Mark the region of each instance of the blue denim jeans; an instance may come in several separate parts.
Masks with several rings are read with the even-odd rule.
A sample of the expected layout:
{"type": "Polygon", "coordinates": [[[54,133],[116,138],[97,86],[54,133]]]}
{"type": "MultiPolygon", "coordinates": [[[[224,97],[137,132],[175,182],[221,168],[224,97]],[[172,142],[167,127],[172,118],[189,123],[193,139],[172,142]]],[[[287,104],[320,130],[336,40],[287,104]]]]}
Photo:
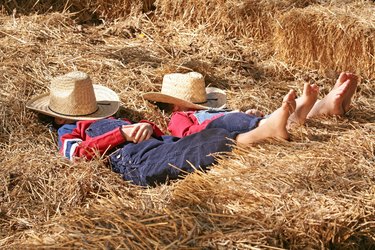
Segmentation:
{"type": "Polygon", "coordinates": [[[198,169],[204,171],[211,165],[215,163],[215,158],[210,154],[221,152],[229,152],[232,148],[233,141],[228,139],[235,139],[238,133],[232,133],[224,129],[207,129],[183,138],[168,136],[163,136],[160,138],[152,138],[146,141],[136,144],[130,142],[110,155],[110,159],[112,170],[122,175],[123,179],[130,181],[134,184],[144,186],[152,186],[172,180],[178,179],[186,173],[190,173],[198,169]]]}
{"type": "Polygon", "coordinates": [[[231,113],[228,113],[212,121],[207,125],[206,129],[215,128],[221,128],[226,130],[230,132],[242,133],[247,132],[256,128],[261,120],[264,118],[262,117],[258,117],[253,115],[249,115],[245,113],[239,112],[235,112],[231,113]]]}

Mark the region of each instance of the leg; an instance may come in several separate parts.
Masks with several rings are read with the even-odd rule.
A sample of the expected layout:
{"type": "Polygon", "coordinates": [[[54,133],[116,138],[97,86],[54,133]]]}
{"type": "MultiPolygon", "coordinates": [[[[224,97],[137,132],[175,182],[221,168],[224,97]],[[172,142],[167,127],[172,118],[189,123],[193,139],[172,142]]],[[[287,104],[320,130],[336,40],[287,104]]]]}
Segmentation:
{"type": "Polygon", "coordinates": [[[206,129],[215,128],[222,128],[230,132],[244,133],[254,129],[258,126],[259,122],[264,118],[251,115],[247,114],[243,112],[230,112],[218,118],[213,120],[207,125],[206,129]]]}
{"type": "Polygon", "coordinates": [[[356,90],[358,83],[358,78],[354,74],[342,72],[340,75],[335,84],[333,88],[322,100],[318,100],[314,105],[310,112],[308,113],[307,118],[311,118],[320,116],[341,115],[345,114],[349,110],[351,103],[352,98],[356,90]]]}
{"type": "Polygon", "coordinates": [[[231,151],[233,143],[232,139],[236,137],[237,133],[231,133],[224,129],[216,128],[201,130],[203,131],[181,138],[170,136],[164,136],[159,139],[152,138],[137,144],[129,143],[122,148],[115,152],[110,157],[110,162],[113,171],[121,174],[124,180],[130,181],[134,184],[144,186],[153,186],[161,183],[165,183],[169,180],[175,180],[188,173],[194,172],[196,169],[203,170],[215,163],[214,153],[225,152],[231,151]]]}
{"type": "Polygon", "coordinates": [[[257,128],[248,132],[237,135],[236,141],[241,144],[248,145],[262,141],[266,139],[272,138],[283,139],[288,139],[289,137],[286,127],[290,114],[295,110],[296,106],[295,97],[296,99],[296,94],[294,90],[290,90],[288,94],[284,98],[281,107],[271,114],[269,118],[263,119],[257,128]]]}

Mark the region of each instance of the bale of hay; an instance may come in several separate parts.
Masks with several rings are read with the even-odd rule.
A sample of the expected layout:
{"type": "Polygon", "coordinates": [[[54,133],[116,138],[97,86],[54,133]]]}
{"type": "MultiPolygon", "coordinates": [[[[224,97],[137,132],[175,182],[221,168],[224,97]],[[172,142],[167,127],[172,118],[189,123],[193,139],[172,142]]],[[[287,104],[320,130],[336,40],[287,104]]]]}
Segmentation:
{"type": "Polygon", "coordinates": [[[344,7],[330,6],[313,6],[303,9],[293,9],[281,15],[277,19],[279,24],[275,30],[274,43],[278,58],[287,62],[293,65],[316,69],[323,73],[332,71],[345,70],[352,71],[367,77],[371,78],[375,77],[375,4],[369,3],[358,3],[350,4],[344,7]]]}
{"type": "Polygon", "coordinates": [[[189,1],[181,0],[155,0],[156,12],[156,17],[171,20],[181,20],[186,25],[192,27],[197,27],[201,25],[206,27],[210,30],[223,34],[250,37],[254,37],[258,39],[266,39],[272,34],[272,30],[275,14],[295,7],[304,7],[319,1],[314,0],[285,0],[276,2],[272,0],[242,0],[238,1],[230,0],[207,0],[199,1],[193,0],[189,1]]]}

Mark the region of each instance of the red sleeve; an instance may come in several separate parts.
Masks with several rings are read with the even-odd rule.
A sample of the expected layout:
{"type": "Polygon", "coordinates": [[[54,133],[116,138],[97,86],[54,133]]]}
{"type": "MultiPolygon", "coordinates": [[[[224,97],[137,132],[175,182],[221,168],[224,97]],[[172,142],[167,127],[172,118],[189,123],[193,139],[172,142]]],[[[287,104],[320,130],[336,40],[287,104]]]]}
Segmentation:
{"type": "Polygon", "coordinates": [[[122,135],[119,127],[102,135],[95,137],[91,138],[85,134],[85,130],[95,121],[79,121],[76,128],[70,133],[65,134],[61,136],[61,140],[62,144],[59,152],[71,160],[75,157],[84,157],[88,159],[92,159],[98,152],[101,155],[105,153],[106,151],[111,149],[122,143],[125,143],[126,141],[122,135]]]}
{"type": "Polygon", "coordinates": [[[196,118],[195,118],[193,114],[195,112],[176,112],[172,114],[172,116],[168,125],[168,130],[170,131],[171,135],[179,137],[184,137],[198,132],[206,128],[207,125],[214,119],[222,115],[220,115],[216,116],[211,119],[206,120],[200,124],[198,122],[196,118]]]}
{"type": "Polygon", "coordinates": [[[164,135],[164,134],[158,126],[157,128],[157,125],[152,122],[146,120],[142,120],[138,122],[141,123],[147,123],[151,125],[153,129],[153,136],[155,137],[159,137],[163,135],[164,135]]]}

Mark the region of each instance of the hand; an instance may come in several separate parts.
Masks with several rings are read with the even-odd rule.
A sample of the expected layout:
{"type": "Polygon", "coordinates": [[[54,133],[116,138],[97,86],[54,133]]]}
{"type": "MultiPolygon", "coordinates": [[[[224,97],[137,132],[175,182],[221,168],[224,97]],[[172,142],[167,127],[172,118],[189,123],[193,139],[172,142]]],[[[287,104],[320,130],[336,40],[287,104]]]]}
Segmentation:
{"type": "Polygon", "coordinates": [[[254,109],[248,109],[250,110],[246,110],[245,113],[249,115],[253,115],[259,117],[263,117],[264,115],[265,114],[261,111],[254,109]]]}
{"type": "Polygon", "coordinates": [[[125,139],[134,143],[139,143],[143,141],[147,140],[151,137],[153,133],[153,129],[151,125],[147,123],[136,123],[138,124],[124,125],[121,127],[121,131],[125,139]]]}

